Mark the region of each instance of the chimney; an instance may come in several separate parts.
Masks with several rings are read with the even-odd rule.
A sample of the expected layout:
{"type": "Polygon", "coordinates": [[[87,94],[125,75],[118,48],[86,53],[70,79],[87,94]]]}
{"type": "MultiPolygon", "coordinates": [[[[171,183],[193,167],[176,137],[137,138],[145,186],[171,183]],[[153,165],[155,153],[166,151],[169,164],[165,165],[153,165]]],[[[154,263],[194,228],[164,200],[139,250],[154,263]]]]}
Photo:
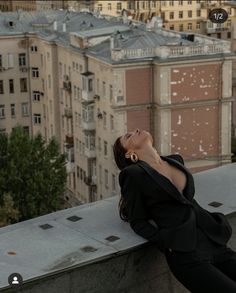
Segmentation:
{"type": "Polygon", "coordinates": [[[66,32],[66,24],[67,23],[63,22],[63,32],[66,32]]]}
{"type": "Polygon", "coordinates": [[[57,31],[57,21],[54,21],[53,23],[53,27],[54,31],[57,31]]]}

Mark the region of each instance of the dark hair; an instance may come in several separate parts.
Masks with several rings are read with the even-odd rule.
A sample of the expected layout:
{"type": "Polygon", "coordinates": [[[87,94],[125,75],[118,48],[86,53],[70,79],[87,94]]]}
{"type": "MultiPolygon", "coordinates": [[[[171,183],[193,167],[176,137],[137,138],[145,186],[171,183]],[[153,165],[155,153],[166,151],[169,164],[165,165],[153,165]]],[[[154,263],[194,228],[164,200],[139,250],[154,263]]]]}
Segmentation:
{"type": "MultiPolygon", "coordinates": [[[[125,158],[126,149],[123,147],[120,140],[121,136],[117,138],[113,146],[113,151],[114,157],[117,167],[121,170],[130,165],[134,163],[129,158],[125,158]]],[[[121,193],[121,197],[119,201],[119,214],[121,219],[125,221],[128,221],[127,204],[127,199],[121,193]]]]}

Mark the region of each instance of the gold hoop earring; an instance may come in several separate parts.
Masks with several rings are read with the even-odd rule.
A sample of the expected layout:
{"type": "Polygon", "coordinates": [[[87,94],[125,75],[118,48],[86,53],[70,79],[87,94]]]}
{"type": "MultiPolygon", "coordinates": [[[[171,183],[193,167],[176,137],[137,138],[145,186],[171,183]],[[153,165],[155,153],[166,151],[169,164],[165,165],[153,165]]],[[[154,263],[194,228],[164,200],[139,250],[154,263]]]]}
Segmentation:
{"type": "Polygon", "coordinates": [[[133,153],[134,154],[131,154],[130,158],[131,156],[131,161],[135,163],[138,161],[138,157],[137,154],[133,153]]]}

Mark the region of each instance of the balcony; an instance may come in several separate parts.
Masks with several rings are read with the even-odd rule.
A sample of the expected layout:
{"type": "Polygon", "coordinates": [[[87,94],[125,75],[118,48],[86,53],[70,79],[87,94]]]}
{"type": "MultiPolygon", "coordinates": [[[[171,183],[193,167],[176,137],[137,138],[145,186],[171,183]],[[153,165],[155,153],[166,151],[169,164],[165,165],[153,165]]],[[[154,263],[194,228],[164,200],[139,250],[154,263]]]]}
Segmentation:
{"type": "Polygon", "coordinates": [[[94,149],[89,149],[85,147],[84,153],[85,151],[85,156],[88,158],[96,158],[96,150],[94,149]]]}
{"type": "Polygon", "coordinates": [[[26,66],[19,66],[19,70],[22,72],[27,72],[28,71],[28,67],[26,66]]]}
{"type": "Polygon", "coordinates": [[[95,186],[96,184],[96,176],[86,176],[84,179],[85,184],[89,185],[90,186],[95,186]]]}
{"type": "Polygon", "coordinates": [[[89,102],[94,101],[94,92],[92,91],[82,90],[82,100],[86,102],[89,102]]]}
{"type": "Polygon", "coordinates": [[[64,110],[64,116],[68,118],[72,118],[72,108],[70,107],[66,107],[64,110]]]}
{"type": "Polygon", "coordinates": [[[95,130],[96,129],[96,125],[94,121],[82,121],[82,126],[84,130],[95,130]]]}
{"type": "Polygon", "coordinates": [[[69,92],[70,94],[71,92],[71,82],[69,81],[64,81],[63,84],[63,89],[69,92]]]}
{"type": "MultiPolygon", "coordinates": [[[[189,292],[175,279],[168,268],[164,257],[155,246],[133,232],[128,223],[120,220],[117,207],[120,195],[117,195],[106,199],[65,209],[15,224],[0,228],[2,254],[0,260],[4,264],[0,276],[0,292],[12,293],[18,290],[9,287],[8,276],[16,271],[23,276],[23,283],[20,288],[20,292],[69,293],[86,292],[95,293],[122,292],[137,293],[141,292],[150,293],[156,292],[171,293],[185,293],[189,292]]],[[[193,174],[196,187],[195,199],[205,208],[212,212],[221,212],[227,215],[235,232],[236,226],[236,209],[235,182],[236,162],[198,173],[193,174]],[[215,207],[208,204],[214,201],[221,202],[221,206],[215,207]]],[[[228,246],[236,250],[236,235],[234,232],[228,246]]]]}
{"type": "Polygon", "coordinates": [[[67,134],[65,137],[65,143],[66,143],[68,148],[75,146],[74,145],[74,139],[73,134],[67,134]]]}

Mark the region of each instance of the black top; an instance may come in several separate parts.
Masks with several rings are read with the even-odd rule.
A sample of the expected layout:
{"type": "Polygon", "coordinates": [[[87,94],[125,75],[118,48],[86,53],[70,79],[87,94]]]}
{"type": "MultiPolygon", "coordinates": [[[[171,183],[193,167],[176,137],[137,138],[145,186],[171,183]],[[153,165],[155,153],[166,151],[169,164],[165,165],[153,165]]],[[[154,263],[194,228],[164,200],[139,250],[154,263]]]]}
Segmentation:
{"type": "Polygon", "coordinates": [[[128,215],[128,219],[131,227],[137,234],[150,241],[156,243],[160,250],[164,251],[169,248],[178,251],[192,251],[198,249],[203,249],[220,245],[225,245],[231,236],[232,229],[223,214],[219,213],[211,213],[200,206],[194,198],[195,190],[193,176],[186,167],[185,169],[183,158],[179,155],[169,155],[171,156],[160,157],[184,172],[187,177],[187,182],[182,194],[170,180],[158,172],[147,163],[140,160],[136,163],[124,168],[119,175],[119,183],[121,187],[121,193],[127,201],[128,215]],[[154,221],[157,227],[153,226],[149,221],[150,219],[154,221]]]}

